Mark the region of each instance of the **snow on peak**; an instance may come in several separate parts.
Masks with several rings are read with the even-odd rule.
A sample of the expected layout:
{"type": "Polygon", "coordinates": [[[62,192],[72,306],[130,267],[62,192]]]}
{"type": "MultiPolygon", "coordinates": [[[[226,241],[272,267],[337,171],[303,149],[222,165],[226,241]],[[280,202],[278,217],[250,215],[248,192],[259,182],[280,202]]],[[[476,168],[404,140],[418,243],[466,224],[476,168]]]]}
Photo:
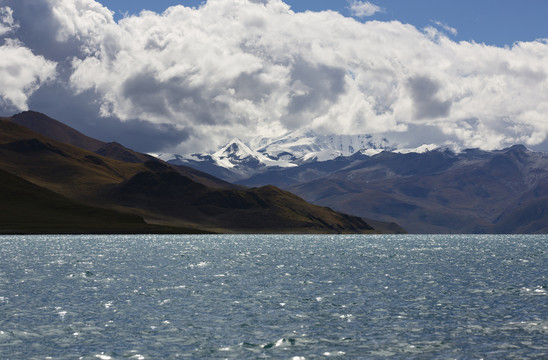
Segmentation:
{"type": "Polygon", "coordinates": [[[239,166],[258,167],[265,166],[270,167],[272,166],[287,167],[297,166],[284,160],[278,160],[272,159],[258,152],[254,151],[240,139],[236,138],[228,143],[218,151],[211,155],[211,157],[215,163],[219,166],[230,169],[239,166]]]}
{"type": "Polygon", "coordinates": [[[381,138],[370,135],[320,135],[308,130],[297,130],[278,138],[270,139],[261,138],[254,141],[257,144],[263,145],[257,151],[273,158],[280,158],[280,156],[291,156],[294,160],[299,159],[303,161],[313,160],[324,161],[334,159],[340,156],[349,156],[359,152],[371,154],[385,150],[392,150],[394,149],[385,138],[381,138]]]}
{"type": "Polygon", "coordinates": [[[222,148],[213,154],[214,157],[223,158],[227,157],[231,158],[240,159],[244,159],[250,156],[254,156],[255,154],[244,142],[237,138],[234,138],[222,148]]]}
{"type": "Polygon", "coordinates": [[[435,150],[439,148],[439,146],[434,144],[424,144],[416,148],[406,149],[399,149],[394,152],[396,152],[401,154],[416,153],[422,154],[423,153],[435,150]]]}
{"type": "Polygon", "coordinates": [[[260,171],[270,167],[295,167],[307,162],[316,161],[327,161],[342,156],[350,156],[358,152],[370,156],[385,150],[393,151],[394,149],[385,138],[375,137],[371,135],[320,135],[310,130],[301,129],[287,133],[283,136],[274,138],[259,137],[255,139],[248,145],[238,138],[234,138],[214,153],[193,154],[185,158],[179,155],[171,154],[155,154],[165,161],[186,164],[207,162],[217,166],[239,172],[260,171]]]}
{"type": "Polygon", "coordinates": [[[179,159],[183,159],[183,157],[182,156],[178,154],[168,153],[146,153],[149,155],[159,159],[163,161],[168,162],[179,159]]]}

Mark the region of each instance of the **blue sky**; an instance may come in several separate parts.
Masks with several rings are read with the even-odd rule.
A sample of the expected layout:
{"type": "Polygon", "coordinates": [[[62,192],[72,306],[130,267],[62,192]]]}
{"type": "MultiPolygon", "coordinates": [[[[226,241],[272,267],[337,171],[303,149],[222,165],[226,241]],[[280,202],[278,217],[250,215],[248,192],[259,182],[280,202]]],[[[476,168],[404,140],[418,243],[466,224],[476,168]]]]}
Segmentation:
{"type": "MultiPolygon", "coordinates": [[[[454,40],[458,41],[463,40],[499,46],[511,45],[517,41],[532,41],[536,39],[548,37],[548,0],[461,0],[457,1],[441,0],[372,0],[370,2],[383,9],[372,16],[360,18],[361,21],[377,20],[382,21],[396,20],[413,25],[418,28],[422,28],[440,23],[457,30],[456,35],[451,35],[454,40]]],[[[161,12],[170,6],[179,5],[194,7],[201,5],[202,0],[100,0],[100,2],[115,12],[116,19],[120,19],[123,13],[135,14],[144,9],[161,12]]],[[[314,11],[331,10],[337,11],[346,16],[351,16],[349,5],[350,1],[342,0],[285,0],[286,4],[290,5],[293,10],[300,12],[308,10],[314,11]]]]}

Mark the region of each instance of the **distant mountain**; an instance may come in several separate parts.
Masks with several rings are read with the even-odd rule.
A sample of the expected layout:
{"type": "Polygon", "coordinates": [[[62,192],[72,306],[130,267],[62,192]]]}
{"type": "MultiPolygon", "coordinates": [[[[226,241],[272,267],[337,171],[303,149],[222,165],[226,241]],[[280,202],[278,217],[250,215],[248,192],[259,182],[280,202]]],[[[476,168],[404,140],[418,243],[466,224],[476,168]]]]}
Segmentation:
{"type": "Polygon", "coordinates": [[[258,138],[253,140],[250,147],[239,139],[233,139],[219,150],[213,153],[193,154],[187,157],[175,154],[158,154],[159,158],[172,164],[188,166],[208,173],[230,182],[240,181],[256,175],[275,170],[293,168],[310,162],[322,162],[344,156],[349,156],[356,153],[375,154],[381,151],[393,148],[386,139],[379,139],[369,135],[319,135],[311,131],[298,130],[277,138],[258,138]]]}
{"type": "Polygon", "coordinates": [[[209,154],[194,154],[187,158],[177,155],[167,154],[158,156],[159,158],[172,164],[192,167],[198,170],[206,172],[230,182],[242,179],[247,178],[257,173],[263,172],[270,168],[279,168],[294,167],[296,165],[284,160],[276,160],[266,156],[262,153],[251,150],[248,146],[236,137],[215,153],[209,154]]]}
{"type": "Polygon", "coordinates": [[[334,159],[343,156],[350,156],[358,152],[370,155],[378,153],[384,150],[392,150],[396,148],[389,143],[386,138],[380,138],[369,135],[321,135],[309,130],[296,130],[278,138],[258,138],[253,141],[253,145],[258,152],[277,160],[283,159],[299,165],[311,161],[325,161],[334,159]]]}
{"type": "MultiPolygon", "coordinates": [[[[0,207],[4,209],[17,208],[24,221],[11,220],[0,224],[0,231],[27,233],[46,228],[51,214],[69,219],[75,214],[90,214],[89,227],[82,226],[86,217],[79,216],[69,227],[62,227],[63,219],[53,223],[49,230],[64,232],[80,227],[90,232],[119,231],[137,231],[170,232],[206,231],[223,232],[249,232],[348,233],[379,232],[361,218],[338,213],[330,209],[309,204],[297,196],[271,186],[250,189],[229,184],[192,169],[174,166],[155,159],[142,162],[125,161],[101,155],[76,145],[82,140],[87,144],[93,144],[87,138],[72,137],[72,144],[54,140],[19,124],[11,118],[2,118],[0,122],[0,181],[0,193],[15,191],[13,186],[21,179],[22,188],[15,189],[22,194],[36,193],[36,197],[24,195],[25,201],[1,198],[0,207]],[[109,217],[114,220],[119,218],[121,222],[106,226],[103,221],[109,217]],[[156,228],[144,224],[142,218],[149,224],[156,224],[156,228]],[[50,208],[57,208],[56,212],[48,213],[50,208]],[[130,223],[129,230],[121,223],[130,223]],[[30,217],[24,219],[26,208],[30,217]]],[[[73,130],[61,127],[56,130],[56,138],[64,138],[73,130]]],[[[49,124],[53,119],[45,118],[49,124]]],[[[380,224],[388,229],[390,225],[380,224]]]]}
{"type": "Polygon", "coordinates": [[[266,172],[240,182],[248,186],[258,186],[266,183],[275,185],[295,193],[308,201],[359,216],[367,217],[373,215],[380,220],[397,222],[412,233],[548,233],[548,154],[530,151],[521,145],[498,151],[467,150],[457,153],[443,148],[421,153],[383,152],[373,156],[358,154],[329,161],[304,164],[295,168],[266,172]]]}

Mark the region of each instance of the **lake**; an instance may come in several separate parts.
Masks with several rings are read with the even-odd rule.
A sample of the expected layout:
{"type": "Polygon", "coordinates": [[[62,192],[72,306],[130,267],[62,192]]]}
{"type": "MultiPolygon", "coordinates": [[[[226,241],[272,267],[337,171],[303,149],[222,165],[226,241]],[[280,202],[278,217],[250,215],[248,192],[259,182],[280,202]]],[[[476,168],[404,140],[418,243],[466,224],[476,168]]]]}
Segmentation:
{"type": "Polygon", "coordinates": [[[0,359],[98,359],[247,358],[312,359],[316,358],[473,359],[548,359],[548,236],[454,235],[220,235],[174,236],[147,235],[127,236],[0,236],[0,359]]]}

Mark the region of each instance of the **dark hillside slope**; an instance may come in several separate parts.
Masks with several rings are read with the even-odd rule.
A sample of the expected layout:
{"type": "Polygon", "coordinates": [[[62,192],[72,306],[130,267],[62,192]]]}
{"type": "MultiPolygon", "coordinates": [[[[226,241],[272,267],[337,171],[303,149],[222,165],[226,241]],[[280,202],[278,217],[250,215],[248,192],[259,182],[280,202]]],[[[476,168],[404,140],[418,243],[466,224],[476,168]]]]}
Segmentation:
{"type": "Polygon", "coordinates": [[[32,111],[24,111],[9,118],[11,121],[24,126],[34,131],[52,139],[65,143],[78,146],[87,150],[94,152],[103,147],[105,143],[87,136],[68,126],[41,113],[32,111]]]}
{"type": "MultiPolygon", "coordinates": [[[[13,116],[8,119],[46,137],[60,142],[76,146],[108,158],[131,163],[142,163],[152,161],[161,161],[151,156],[140,153],[125,147],[117,142],[105,142],[89,137],[66,125],[41,113],[33,111],[26,111],[13,116]]],[[[189,167],[181,166],[176,166],[177,170],[182,174],[189,177],[195,181],[199,182],[211,187],[227,188],[228,189],[240,188],[239,186],[231,184],[207,174],[189,167]]]]}
{"type": "Polygon", "coordinates": [[[26,111],[9,118],[14,122],[24,126],[36,132],[54,140],[68,144],[77,146],[90,151],[98,153],[104,156],[113,158],[127,162],[133,162],[137,163],[150,160],[150,156],[138,153],[125,148],[121,145],[116,143],[108,143],[89,137],[66,125],[41,113],[32,111],[26,111]]]}
{"type": "Polygon", "coordinates": [[[142,164],[128,163],[100,156],[84,149],[50,139],[24,127],[8,120],[0,120],[0,168],[35,184],[74,199],[94,198],[98,190],[109,184],[116,184],[133,175],[143,168],[142,164]]]}
{"type": "Polygon", "coordinates": [[[211,189],[193,182],[174,171],[168,168],[162,172],[142,172],[110,190],[108,194],[109,198],[115,199],[117,203],[126,206],[136,206],[157,214],[183,219],[213,230],[230,227],[231,231],[242,232],[306,232],[349,233],[376,232],[373,228],[360,218],[338,213],[330,209],[309,204],[300,198],[290,193],[271,186],[242,190],[211,189]]]}
{"type": "Polygon", "coordinates": [[[80,203],[43,188],[37,186],[19,177],[0,170],[0,226],[0,234],[55,234],[100,233],[104,234],[117,233],[196,233],[198,230],[149,225],[139,216],[121,213],[113,210],[94,207],[80,203]]]}

